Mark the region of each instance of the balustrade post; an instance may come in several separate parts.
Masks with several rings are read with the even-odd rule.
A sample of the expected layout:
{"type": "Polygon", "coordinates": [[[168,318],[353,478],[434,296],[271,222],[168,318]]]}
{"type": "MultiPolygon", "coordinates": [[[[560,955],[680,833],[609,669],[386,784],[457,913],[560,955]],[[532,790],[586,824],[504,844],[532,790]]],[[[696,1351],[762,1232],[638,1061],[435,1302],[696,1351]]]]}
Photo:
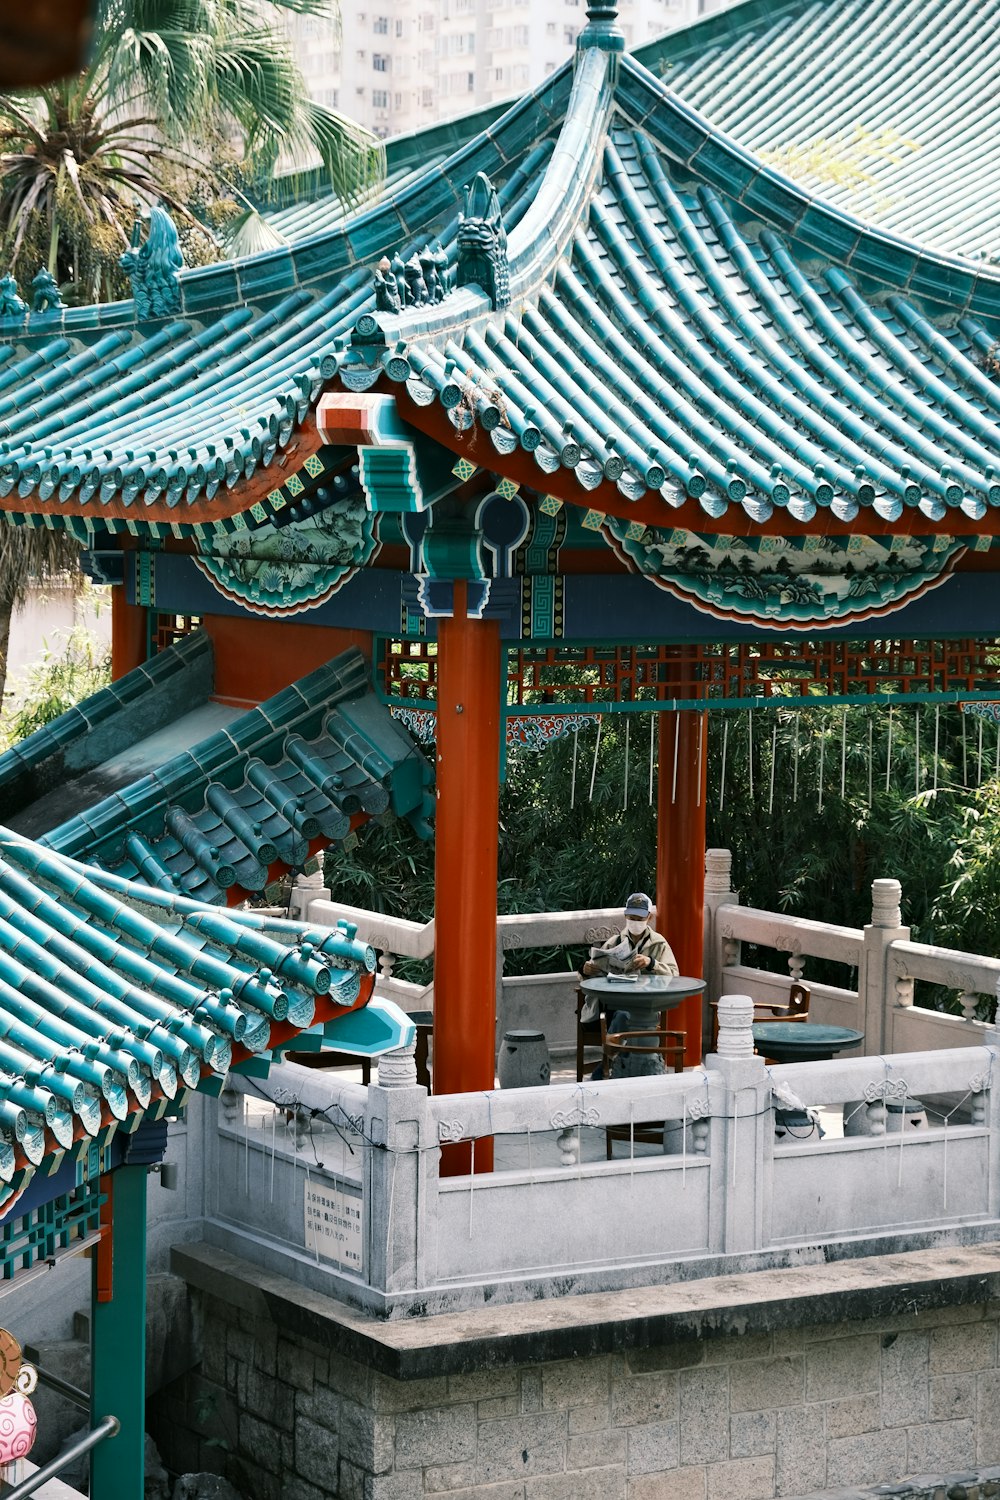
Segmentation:
{"type": "Polygon", "coordinates": [[[309,922],[309,906],[315,900],[332,901],[332,891],[324,885],[323,860],[322,853],[318,856],[319,862],[318,867],[310,873],[301,872],[295,877],[290,891],[288,912],[290,919],[303,922],[309,922]]]}
{"type": "Polygon", "coordinates": [[[366,1275],[368,1284],[386,1293],[428,1284],[425,1263],[426,1238],[424,1232],[429,1206],[436,1203],[438,1172],[437,1136],[430,1118],[427,1091],[416,1082],[415,1042],[382,1056],[378,1061],[377,1081],[368,1087],[364,1124],[365,1169],[364,1174],[368,1256],[366,1275]]]}
{"type": "MultiPolygon", "coordinates": [[[[708,849],[706,855],[704,906],[704,974],[706,979],[705,1006],[721,995],[723,988],[723,970],[730,961],[725,950],[729,940],[724,940],[718,930],[717,914],[720,906],[738,904],[740,895],[732,889],[732,852],[727,849],[708,849]]],[[[706,1022],[705,1036],[710,1036],[711,1032],[706,1022]]],[[[733,962],[739,962],[739,949],[737,944],[737,954],[733,962]]]]}
{"type": "Polygon", "coordinates": [[[752,1030],[754,1001],[747,995],[726,995],[719,1000],[717,1051],[706,1058],[705,1065],[709,1078],[710,1134],[712,1245],[719,1253],[738,1254],[762,1248],[764,1240],[764,1206],[770,1185],[774,1130],[768,1074],[763,1059],[755,1055],[752,1030]]]}
{"type": "Polygon", "coordinates": [[[872,922],[864,927],[864,938],[858,980],[859,998],[862,1010],[862,1024],[865,1035],[865,1054],[871,1056],[892,1050],[892,1024],[891,1013],[896,1003],[895,976],[889,974],[888,962],[891,945],[897,941],[909,941],[910,929],[902,924],[900,904],[902,891],[900,882],[893,879],[877,879],[872,882],[872,922]]]}

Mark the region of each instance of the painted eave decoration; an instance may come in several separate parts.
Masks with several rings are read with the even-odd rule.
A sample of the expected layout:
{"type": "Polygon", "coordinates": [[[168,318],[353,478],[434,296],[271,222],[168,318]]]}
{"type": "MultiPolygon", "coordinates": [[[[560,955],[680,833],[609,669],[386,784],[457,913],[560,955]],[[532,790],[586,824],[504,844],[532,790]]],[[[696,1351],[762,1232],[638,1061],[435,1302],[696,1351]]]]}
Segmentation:
{"type": "Polygon", "coordinates": [[[295,202],[282,208],[286,247],[201,271],[172,270],[161,218],[136,242],[137,267],[153,240],[164,266],[154,306],[137,299],[119,306],[16,314],[0,322],[0,485],[5,511],[35,523],[195,538],[199,566],[230,601],[265,615],[315,608],[378,554],[378,511],[428,507],[441,476],[420,471],[433,442],[462,462],[575,503],[628,566],[710,612],[796,624],[891,611],[940,579],[969,537],[992,537],[1000,507],[1000,269],[991,262],[996,166],[985,163],[972,193],[968,152],[1000,108],[982,81],[993,51],[980,5],[964,0],[940,14],[904,0],[885,18],[872,0],[770,7],[748,0],[631,56],[624,53],[613,6],[593,5],[574,61],[496,119],[448,126],[409,143],[381,200],[355,215],[295,202]],[[672,533],[754,535],[788,517],[790,533],[836,531],[864,538],[935,538],[858,566],[846,548],[840,587],[816,586],[830,559],[810,572],[788,545],[773,567],[747,563],[740,588],[717,586],[698,566],[671,567],[672,533]],[[357,444],[357,467],[348,475],[316,405],[391,397],[408,442],[380,432],[357,444]],[[846,142],[857,193],[824,171],[846,142]],[[975,201],[966,217],[943,210],[969,189],[975,201]],[[769,85],[739,61],[746,46],[769,85]],[[766,105],[773,86],[787,108],[766,105]]]}
{"type": "Polygon", "coordinates": [[[396,1008],[376,1001],[369,1025],[356,1017],[370,1002],[376,958],[348,923],[329,929],[211,908],[92,870],[0,829],[0,1213],[9,1214],[36,1172],[51,1175],[66,1160],[82,1159],[94,1142],[105,1146],[116,1132],[131,1135],[144,1120],[158,1120],[182,1107],[191,1089],[217,1093],[228,1070],[253,1060],[258,1072],[305,1031],[317,1042],[331,1040],[357,1055],[376,1054],[412,1041],[412,1024],[396,1008]]]}

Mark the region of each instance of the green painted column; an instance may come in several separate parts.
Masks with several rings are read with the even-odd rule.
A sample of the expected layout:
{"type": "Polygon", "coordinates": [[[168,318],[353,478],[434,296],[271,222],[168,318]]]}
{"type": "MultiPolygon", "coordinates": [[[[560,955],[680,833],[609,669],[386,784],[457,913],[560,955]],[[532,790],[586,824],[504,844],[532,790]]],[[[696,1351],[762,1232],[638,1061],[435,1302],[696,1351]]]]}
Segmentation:
{"type": "Polygon", "coordinates": [[[121,1429],[115,1437],[103,1440],[92,1452],[90,1494],[103,1500],[143,1500],[144,1487],[147,1165],[122,1166],[101,1181],[110,1195],[102,1217],[109,1227],[94,1256],[91,1334],[91,1424],[107,1416],[117,1416],[121,1429]]]}

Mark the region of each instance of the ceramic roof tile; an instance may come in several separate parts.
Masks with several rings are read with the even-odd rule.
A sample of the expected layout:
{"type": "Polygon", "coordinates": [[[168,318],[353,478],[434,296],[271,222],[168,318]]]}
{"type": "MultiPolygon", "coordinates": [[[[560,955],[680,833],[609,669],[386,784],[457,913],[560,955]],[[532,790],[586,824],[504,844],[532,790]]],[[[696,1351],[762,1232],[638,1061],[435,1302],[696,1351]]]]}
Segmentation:
{"type": "Polygon", "coordinates": [[[218,911],[95,871],[0,828],[0,1214],[9,1213],[37,1170],[50,1171],[65,1157],[84,1152],[97,1134],[106,1142],[119,1127],[130,1133],[143,1117],[157,1119],[183,1103],[191,1089],[217,1090],[226,1071],[256,1056],[265,1064],[306,1029],[318,1027],[335,1040],[339,1020],[351,1016],[349,1050],[370,1056],[411,1038],[412,1023],[385,1002],[371,1002],[373,1014],[359,1025],[373,989],[375,956],[346,923],[332,930],[241,913],[218,911]]]}

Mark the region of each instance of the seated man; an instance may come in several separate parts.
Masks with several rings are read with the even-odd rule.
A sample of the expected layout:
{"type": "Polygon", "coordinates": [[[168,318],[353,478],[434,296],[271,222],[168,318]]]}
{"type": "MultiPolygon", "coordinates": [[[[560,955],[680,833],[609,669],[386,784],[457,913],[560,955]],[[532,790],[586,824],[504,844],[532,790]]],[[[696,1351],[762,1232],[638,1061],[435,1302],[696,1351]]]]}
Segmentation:
{"type": "Polygon", "coordinates": [[[610,973],[644,973],[671,976],[679,972],[674,956],[666,940],[649,925],[654,903],[645,893],[636,893],[629,896],[625,906],[625,927],[606,941],[599,950],[591,950],[591,956],[580,968],[584,978],[610,973]]]}
{"type": "MultiPolygon", "coordinates": [[[[649,925],[654,903],[646,893],[634,893],[628,897],[625,907],[625,927],[597,949],[592,949],[590,958],[581,965],[580,973],[586,978],[613,973],[628,973],[670,976],[680,973],[669,943],[649,925]]],[[[598,996],[590,996],[581,1014],[581,1025],[597,1025],[601,1008],[598,996]]],[[[628,1029],[630,1019],[628,1011],[616,1010],[609,1020],[608,1031],[617,1032],[628,1029]]],[[[596,1079],[602,1075],[599,1067],[592,1076],[596,1079]]]]}

